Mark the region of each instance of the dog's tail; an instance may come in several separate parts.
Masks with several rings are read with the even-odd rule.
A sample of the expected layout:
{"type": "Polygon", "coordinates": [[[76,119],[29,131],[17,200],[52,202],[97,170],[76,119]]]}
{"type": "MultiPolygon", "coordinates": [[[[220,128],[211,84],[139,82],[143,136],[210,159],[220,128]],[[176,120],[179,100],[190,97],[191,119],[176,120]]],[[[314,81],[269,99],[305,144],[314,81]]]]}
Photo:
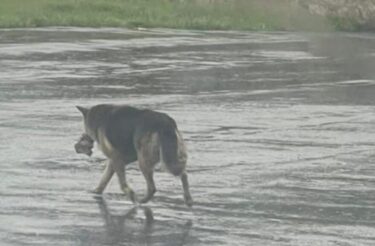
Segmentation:
{"type": "Polygon", "coordinates": [[[184,172],[186,164],[187,157],[185,147],[182,139],[177,129],[178,128],[171,128],[164,129],[159,132],[161,147],[161,152],[162,158],[167,168],[173,175],[178,176],[184,172]]]}

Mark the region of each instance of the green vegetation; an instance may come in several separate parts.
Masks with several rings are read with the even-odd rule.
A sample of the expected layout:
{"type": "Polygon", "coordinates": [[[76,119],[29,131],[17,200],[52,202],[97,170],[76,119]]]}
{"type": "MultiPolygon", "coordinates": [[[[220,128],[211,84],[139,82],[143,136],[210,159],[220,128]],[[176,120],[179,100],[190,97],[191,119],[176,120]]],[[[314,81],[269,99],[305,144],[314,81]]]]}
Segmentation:
{"type": "Polygon", "coordinates": [[[206,29],[225,30],[229,29],[242,30],[306,30],[327,29],[324,21],[318,20],[303,10],[293,5],[290,0],[0,0],[0,28],[17,27],[67,26],[98,27],[157,27],[187,29],[206,29]]]}
{"type": "Polygon", "coordinates": [[[335,16],[329,16],[328,19],[334,28],[334,29],[338,30],[351,31],[360,31],[373,30],[373,27],[371,26],[366,27],[368,26],[362,24],[353,18],[347,17],[346,18],[335,16]]]}

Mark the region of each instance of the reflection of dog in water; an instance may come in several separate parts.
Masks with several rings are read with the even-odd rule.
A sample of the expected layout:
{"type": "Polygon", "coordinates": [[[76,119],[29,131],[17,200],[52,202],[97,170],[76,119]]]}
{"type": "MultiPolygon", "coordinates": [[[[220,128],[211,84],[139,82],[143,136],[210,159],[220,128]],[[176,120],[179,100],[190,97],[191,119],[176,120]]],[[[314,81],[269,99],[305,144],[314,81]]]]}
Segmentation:
{"type": "Polygon", "coordinates": [[[99,184],[93,192],[101,194],[104,190],[114,173],[117,174],[122,191],[129,196],[132,201],[136,203],[136,198],[134,192],[127,184],[125,174],[125,166],[130,163],[138,160],[139,167],[145,177],[147,184],[147,193],[144,198],[139,201],[142,203],[146,203],[152,198],[156,190],[153,178],[153,171],[155,166],[159,161],[163,161],[168,169],[172,174],[181,178],[184,194],[185,203],[189,206],[193,204],[189,189],[188,178],[185,169],[187,158],[185,146],[181,134],[177,128],[176,122],[166,114],[149,110],[138,109],[130,106],[124,106],[106,105],[102,104],[90,108],[76,107],[82,112],[84,119],[85,132],[75,146],[76,152],[91,155],[94,141],[98,143],[100,149],[109,159],[106,168],[99,184]]]}
{"type": "MultiPolygon", "coordinates": [[[[95,197],[100,210],[100,212],[105,222],[107,232],[111,238],[115,239],[115,237],[119,239],[123,237],[124,232],[126,231],[125,225],[125,221],[133,219],[137,212],[138,207],[134,207],[126,213],[122,215],[113,215],[111,214],[106,202],[102,197],[95,197]]],[[[147,207],[143,207],[145,217],[144,228],[145,233],[149,232],[151,228],[154,221],[152,210],[147,207]]]]}
{"type": "Polygon", "coordinates": [[[99,195],[94,197],[97,203],[104,222],[107,235],[104,239],[103,245],[117,245],[129,242],[129,245],[135,244],[144,245],[150,245],[154,244],[159,245],[185,245],[192,227],[192,223],[190,220],[183,224],[167,221],[159,221],[155,220],[151,209],[147,207],[134,207],[123,214],[112,214],[105,199],[99,195]],[[137,218],[137,213],[139,209],[143,209],[144,218],[137,218]]]}

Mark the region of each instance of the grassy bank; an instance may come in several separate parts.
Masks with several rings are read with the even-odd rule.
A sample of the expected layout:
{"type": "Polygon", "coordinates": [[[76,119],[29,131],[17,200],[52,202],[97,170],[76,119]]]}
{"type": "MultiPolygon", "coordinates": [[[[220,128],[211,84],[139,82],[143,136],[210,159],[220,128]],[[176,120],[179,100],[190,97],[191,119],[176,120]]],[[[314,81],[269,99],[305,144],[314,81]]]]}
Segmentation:
{"type": "Polygon", "coordinates": [[[223,30],[227,29],[242,30],[306,30],[327,29],[324,21],[316,19],[305,11],[294,6],[290,0],[191,0],[62,0],[0,0],[0,28],[17,27],[67,26],[96,27],[158,27],[188,29],[206,29],[223,30]]]}

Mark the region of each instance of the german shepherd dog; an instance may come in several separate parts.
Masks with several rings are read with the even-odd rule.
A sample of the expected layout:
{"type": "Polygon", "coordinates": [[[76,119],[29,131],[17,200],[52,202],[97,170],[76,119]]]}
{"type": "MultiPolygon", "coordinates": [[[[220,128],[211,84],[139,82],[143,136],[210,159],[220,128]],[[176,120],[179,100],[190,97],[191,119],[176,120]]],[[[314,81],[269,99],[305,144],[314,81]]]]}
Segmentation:
{"type": "Polygon", "coordinates": [[[156,189],[153,177],[154,166],[162,160],[170,173],[181,178],[183,189],[185,202],[188,206],[192,206],[193,201],[189,191],[188,176],[185,170],[187,159],[186,149],[180,132],[178,131],[176,123],[171,117],[166,114],[146,109],[139,109],[134,107],[117,105],[102,104],[87,108],[77,106],[78,110],[83,114],[85,133],[75,146],[76,152],[90,155],[94,142],[96,142],[101,150],[108,159],[104,173],[97,187],[93,192],[101,194],[104,190],[114,173],[117,175],[121,189],[133,202],[137,202],[134,191],[130,188],[126,180],[125,171],[125,166],[130,163],[137,161],[140,169],[145,177],[147,185],[147,194],[138,202],[143,203],[148,202],[153,197],[156,189]]]}

